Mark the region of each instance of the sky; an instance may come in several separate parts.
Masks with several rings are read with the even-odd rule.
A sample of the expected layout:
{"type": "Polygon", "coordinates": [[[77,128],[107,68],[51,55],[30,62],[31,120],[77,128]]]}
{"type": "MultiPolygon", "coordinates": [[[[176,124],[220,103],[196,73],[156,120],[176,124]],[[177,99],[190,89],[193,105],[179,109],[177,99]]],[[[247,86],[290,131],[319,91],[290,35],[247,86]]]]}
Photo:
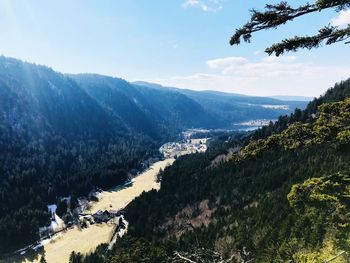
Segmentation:
{"type": "MultiPolygon", "coordinates": [[[[253,36],[251,44],[244,43],[238,46],[229,46],[229,39],[236,29],[248,21],[250,9],[262,9],[267,0],[97,0],[0,0],[0,54],[51,67],[55,70],[65,73],[96,73],[123,78],[129,81],[147,81],[169,86],[199,90],[214,90],[260,96],[283,95],[318,96],[323,93],[336,82],[350,77],[350,45],[339,43],[309,51],[304,50],[279,57],[269,56],[263,52],[266,47],[285,38],[296,35],[315,34],[318,29],[328,24],[343,26],[350,23],[350,10],[339,13],[335,11],[322,12],[306,17],[302,17],[276,30],[260,32],[253,36]]],[[[278,2],[269,0],[269,3],[278,2]]]]}

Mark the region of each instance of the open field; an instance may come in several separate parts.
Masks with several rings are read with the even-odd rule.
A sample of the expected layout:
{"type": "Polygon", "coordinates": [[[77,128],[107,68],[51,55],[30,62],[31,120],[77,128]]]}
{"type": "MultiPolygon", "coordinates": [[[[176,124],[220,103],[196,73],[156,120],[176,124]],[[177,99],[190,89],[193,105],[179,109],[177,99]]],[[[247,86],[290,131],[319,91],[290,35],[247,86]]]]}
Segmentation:
{"type": "MultiPolygon", "coordinates": [[[[99,244],[109,242],[112,237],[113,230],[115,225],[111,223],[105,223],[101,224],[90,225],[88,228],[81,230],[76,227],[70,229],[65,232],[60,236],[54,240],[48,243],[44,247],[44,251],[45,257],[48,263],[65,263],[69,261],[69,257],[72,251],[87,253],[94,250],[99,244]]],[[[29,260],[25,259],[25,260],[21,262],[39,262],[40,258],[33,260],[29,260]]]]}
{"type": "Polygon", "coordinates": [[[90,210],[85,211],[92,214],[100,210],[108,210],[112,209],[114,210],[118,210],[124,207],[136,197],[140,195],[144,191],[149,191],[152,189],[159,189],[159,184],[155,180],[158,173],[160,169],[163,169],[167,166],[172,164],[176,159],[165,159],[167,160],[157,162],[148,169],[132,180],[132,186],[126,187],[118,187],[114,189],[108,191],[104,191],[99,194],[99,201],[92,204],[90,210]]]}
{"type": "MultiPolygon", "coordinates": [[[[81,230],[75,227],[59,234],[57,238],[44,245],[44,249],[45,257],[48,263],[64,263],[68,262],[71,252],[74,251],[84,253],[90,252],[95,249],[97,245],[110,241],[112,237],[114,227],[114,223],[92,224],[88,228],[81,230]]],[[[118,210],[124,207],[136,197],[140,195],[144,191],[149,191],[152,189],[159,189],[159,185],[155,180],[159,170],[173,163],[176,159],[165,159],[167,160],[157,162],[148,169],[132,180],[133,184],[128,187],[118,187],[108,191],[104,191],[100,193],[98,202],[92,203],[90,210],[85,212],[94,213],[99,210],[109,210],[111,209],[118,210]]],[[[26,258],[19,260],[18,259],[8,262],[39,262],[40,256],[32,259],[26,258]]]]}

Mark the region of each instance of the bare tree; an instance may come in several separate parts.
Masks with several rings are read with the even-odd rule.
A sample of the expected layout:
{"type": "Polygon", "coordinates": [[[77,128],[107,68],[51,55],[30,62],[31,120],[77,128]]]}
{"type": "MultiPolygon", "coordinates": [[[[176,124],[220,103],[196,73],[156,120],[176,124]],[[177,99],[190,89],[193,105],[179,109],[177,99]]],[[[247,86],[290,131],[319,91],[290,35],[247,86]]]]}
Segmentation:
{"type": "Polygon", "coordinates": [[[225,257],[219,252],[204,248],[197,248],[190,252],[180,252],[176,251],[173,256],[169,261],[173,263],[232,263],[236,262],[245,263],[252,262],[253,260],[251,253],[246,251],[245,247],[242,252],[234,253],[228,257],[225,257]]]}

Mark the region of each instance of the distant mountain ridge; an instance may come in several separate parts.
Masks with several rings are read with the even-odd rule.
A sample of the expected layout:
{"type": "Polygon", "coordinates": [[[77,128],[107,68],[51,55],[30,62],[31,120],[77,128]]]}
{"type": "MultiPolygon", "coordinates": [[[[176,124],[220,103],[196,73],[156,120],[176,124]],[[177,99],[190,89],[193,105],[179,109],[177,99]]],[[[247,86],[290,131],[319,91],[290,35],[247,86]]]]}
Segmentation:
{"type": "Polygon", "coordinates": [[[183,89],[171,87],[165,87],[158,84],[138,81],[133,83],[139,86],[147,87],[158,90],[164,90],[175,91],[185,95],[201,105],[209,114],[215,116],[217,124],[215,124],[221,128],[232,128],[232,124],[255,119],[275,119],[282,115],[286,115],[294,111],[295,108],[299,108],[303,109],[306,105],[308,101],[292,101],[294,100],[285,101],[267,97],[250,96],[233,93],[227,93],[215,91],[196,91],[187,89],[183,89]],[[286,107],[276,107],[284,104],[286,107]],[[268,107],[270,106],[277,106],[275,107],[268,107]]]}
{"type": "MultiPolygon", "coordinates": [[[[253,119],[274,119],[281,115],[290,114],[296,107],[303,108],[307,104],[303,102],[283,101],[269,98],[248,96],[210,91],[196,91],[165,87],[155,84],[143,82],[131,83],[121,79],[94,74],[81,74],[75,75],[58,73],[47,67],[26,63],[16,59],[0,57],[0,83],[3,87],[0,99],[6,104],[12,96],[19,96],[15,110],[19,111],[23,107],[28,107],[25,114],[15,114],[14,109],[8,104],[7,112],[3,112],[3,116],[11,116],[17,118],[17,125],[21,125],[26,121],[22,118],[32,119],[31,126],[44,127],[66,135],[75,136],[104,136],[108,133],[121,132],[127,131],[146,134],[155,140],[176,134],[180,131],[189,128],[232,128],[232,124],[253,119]],[[286,109],[269,107],[265,105],[286,105],[286,109]]],[[[6,122],[11,122],[8,118],[6,122]]]]}
{"type": "Polygon", "coordinates": [[[70,78],[74,79],[82,89],[83,89],[102,106],[110,110],[117,116],[123,120],[126,124],[136,130],[147,134],[155,138],[165,134],[177,134],[180,130],[191,127],[208,127],[217,125],[215,118],[206,112],[201,105],[181,93],[165,89],[159,90],[142,86],[134,85],[121,79],[98,75],[86,74],[80,74],[78,75],[70,75],[70,78]]]}
{"type": "Polygon", "coordinates": [[[24,62],[19,60],[2,56],[0,60],[0,100],[2,104],[0,108],[2,125],[16,132],[19,137],[23,133],[28,133],[39,136],[45,133],[55,134],[73,139],[82,138],[108,138],[127,134],[143,134],[156,141],[165,141],[182,131],[189,128],[218,128],[233,129],[233,124],[254,119],[275,119],[279,116],[288,114],[296,108],[304,108],[307,102],[283,101],[270,98],[256,97],[212,91],[197,91],[166,87],[156,84],[144,82],[131,83],[122,79],[94,74],[61,74],[47,67],[24,62]]]}
{"type": "Polygon", "coordinates": [[[124,183],[128,178],[128,171],[134,168],[140,168],[142,161],[159,154],[158,149],[161,144],[177,138],[180,132],[189,128],[232,128],[232,123],[259,118],[272,119],[282,114],[286,114],[293,110],[296,104],[272,99],[230,95],[214,92],[199,92],[169,88],[158,86],[134,84],[121,79],[93,74],[62,74],[48,67],[25,62],[12,58],[0,56],[0,234],[0,253],[17,249],[38,239],[38,228],[49,223],[46,205],[57,201],[58,196],[84,196],[95,187],[105,188],[124,183]],[[269,108],[264,105],[288,105],[287,109],[269,108]]]}
{"type": "Polygon", "coordinates": [[[313,97],[303,96],[292,96],[284,95],[286,96],[280,95],[276,96],[269,96],[272,98],[279,99],[277,100],[292,101],[306,101],[308,102],[313,100],[313,97]]]}

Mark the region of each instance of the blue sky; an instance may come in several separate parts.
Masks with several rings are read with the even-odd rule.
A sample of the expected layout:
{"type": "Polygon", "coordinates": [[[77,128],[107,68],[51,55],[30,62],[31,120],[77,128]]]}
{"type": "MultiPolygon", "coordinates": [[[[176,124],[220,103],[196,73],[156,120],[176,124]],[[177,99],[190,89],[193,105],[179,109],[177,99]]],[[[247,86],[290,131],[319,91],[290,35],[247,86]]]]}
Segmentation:
{"type": "Polygon", "coordinates": [[[277,30],[265,31],[254,36],[252,43],[231,47],[228,43],[234,29],[245,23],[249,17],[249,10],[253,8],[262,8],[266,1],[260,0],[88,0],[31,0],[0,0],[0,54],[18,58],[28,61],[47,65],[61,72],[70,73],[92,72],[124,78],[131,81],[142,80],[180,87],[201,90],[208,89],[256,95],[297,95],[318,96],[335,82],[350,77],[349,46],[342,43],[313,50],[290,53],[279,59],[268,56],[262,52],[265,47],[288,36],[293,36],[299,33],[308,34],[316,33],[317,29],[329,23],[350,24],[350,12],[340,14],[333,11],[318,14],[297,20],[277,30]]]}

